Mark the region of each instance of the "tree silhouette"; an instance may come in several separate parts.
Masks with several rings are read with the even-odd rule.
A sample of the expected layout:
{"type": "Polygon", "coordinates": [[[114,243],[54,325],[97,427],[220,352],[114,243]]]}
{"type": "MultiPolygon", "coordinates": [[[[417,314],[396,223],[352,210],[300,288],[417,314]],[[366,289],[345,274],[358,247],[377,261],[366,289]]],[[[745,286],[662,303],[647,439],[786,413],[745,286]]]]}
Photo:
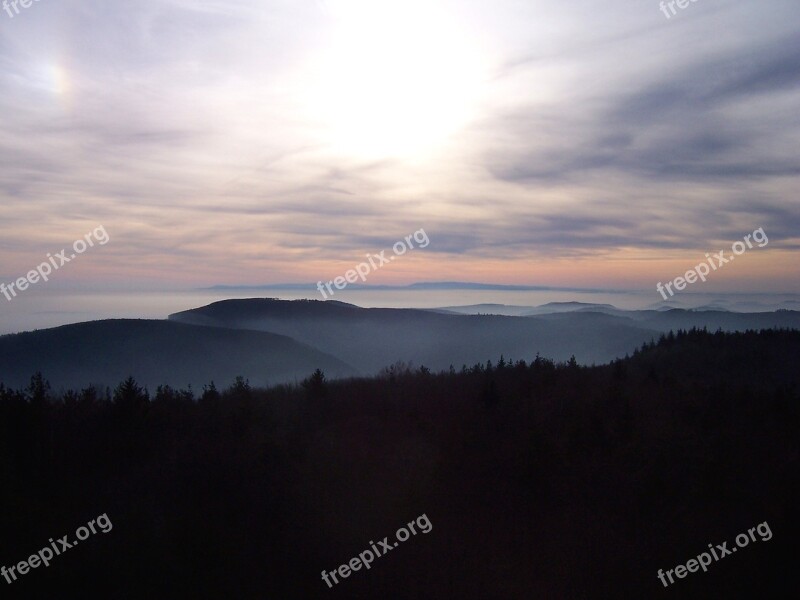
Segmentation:
{"type": "Polygon", "coordinates": [[[139,411],[147,407],[150,401],[149,393],[136,383],[134,377],[130,376],[114,390],[113,401],[116,406],[125,411],[139,411]]]}
{"type": "Polygon", "coordinates": [[[317,368],[313,374],[302,382],[302,387],[306,390],[307,394],[310,399],[317,399],[325,397],[328,393],[328,389],[324,372],[317,368]]]}
{"type": "Polygon", "coordinates": [[[27,399],[33,404],[43,404],[47,402],[51,388],[50,383],[43,377],[41,372],[36,372],[31,378],[30,383],[26,390],[27,399]]]}

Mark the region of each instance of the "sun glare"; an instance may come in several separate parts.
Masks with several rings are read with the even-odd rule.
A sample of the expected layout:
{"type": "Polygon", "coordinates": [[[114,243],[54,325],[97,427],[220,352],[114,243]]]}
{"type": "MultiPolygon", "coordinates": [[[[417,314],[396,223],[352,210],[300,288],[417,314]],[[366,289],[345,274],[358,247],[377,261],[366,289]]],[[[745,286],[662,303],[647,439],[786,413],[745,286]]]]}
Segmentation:
{"type": "Polygon", "coordinates": [[[478,102],[485,77],[484,59],[476,45],[433,1],[409,0],[401,3],[385,0],[328,0],[327,5],[333,28],[330,42],[316,59],[307,103],[315,119],[320,121],[327,140],[334,150],[361,157],[412,156],[421,154],[431,149],[469,121],[478,102]]]}

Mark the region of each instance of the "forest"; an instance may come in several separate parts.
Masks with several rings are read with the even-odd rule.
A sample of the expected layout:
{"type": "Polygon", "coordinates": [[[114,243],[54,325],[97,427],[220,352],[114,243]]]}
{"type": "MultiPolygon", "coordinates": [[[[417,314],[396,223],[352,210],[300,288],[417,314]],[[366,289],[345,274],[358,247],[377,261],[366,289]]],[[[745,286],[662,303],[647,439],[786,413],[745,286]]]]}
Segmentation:
{"type": "Polygon", "coordinates": [[[114,389],[53,390],[45,373],[35,373],[23,390],[0,385],[0,565],[11,566],[100,514],[107,514],[115,527],[9,584],[0,579],[3,597],[194,598],[642,598],[777,597],[794,584],[794,545],[798,532],[798,423],[800,331],[769,330],[726,333],[694,329],[668,334],[607,365],[587,366],[540,357],[501,357],[485,364],[455,365],[441,372],[401,363],[386,367],[377,377],[330,380],[318,369],[299,384],[256,389],[244,378],[196,389],[145,388],[129,377],[114,389]],[[319,577],[423,513],[434,527],[330,590],[319,577]],[[656,575],[766,520],[775,535],[665,588],[656,575]]]}

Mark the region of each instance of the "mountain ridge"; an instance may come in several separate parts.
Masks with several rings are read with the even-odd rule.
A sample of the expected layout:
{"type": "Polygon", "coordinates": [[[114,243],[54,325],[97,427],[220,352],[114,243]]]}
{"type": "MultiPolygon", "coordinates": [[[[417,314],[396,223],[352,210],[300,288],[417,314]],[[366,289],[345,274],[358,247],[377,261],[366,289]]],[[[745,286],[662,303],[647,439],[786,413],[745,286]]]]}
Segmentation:
{"type": "Polygon", "coordinates": [[[0,381],[9,386],[23,386],[34,372],[41,372],[54,386],[80,388],[91,385],[114,386],[130,375],[144,385],[153,386],[164,384],[179,387],[191,385],[197,388],[214,381],[224,386],[238,376],[249,378],[254,385],[282,383],[304,378],[318,368],[340,377],[357,375],[356,369],[336,358],[285,336],[266,332],[212,328],[160,320],[113,319],[88,322],[29,332],[0,336],[0,381]]]}

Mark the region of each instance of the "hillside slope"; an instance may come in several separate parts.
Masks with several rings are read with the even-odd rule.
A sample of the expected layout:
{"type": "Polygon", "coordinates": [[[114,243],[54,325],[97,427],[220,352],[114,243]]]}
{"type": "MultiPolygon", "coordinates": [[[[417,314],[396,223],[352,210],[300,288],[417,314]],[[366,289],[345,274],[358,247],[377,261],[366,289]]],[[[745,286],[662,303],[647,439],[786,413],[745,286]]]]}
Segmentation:
{"type": "Polygon", "coordinates": [[[212,380],[221,385],[229,383],[237,376],[248,377],[253,385],[275,384],[305,378],[318,367],[333,376],[347,376],[356,374],[352,368],[336,358],[283,336],[267,333],[210,328],[166,321],[144,320],[107,320],[72,325],[0,337],[0,381],[13,388],[26,384],[33,373],[41,371],[55,387],[81,388],[91,384],[114,386],[130,375],[152,389],[161,383],[181,388],[190,384],[198,389],[212,380]]]}
{"type": "Polygon", "coordinates": [[[224,300],[201,308],[170,315],[172,321],[201,325],[271,332],[288,336],[336,356],[367,374],[399,361],[413,362],[438,370],[494,359],[500,356],[530,359],[538,353],[565,361],[573,354],[582,363],[605,362],[629,353],[636,347],[658,335],[658,331],[648,331],[631,321],[612,317],[602,320],[582,319],[554,322],[541,318],[486,315],[457,315],[410,309],[366,309],[338,302],[304,301],[293,302],[268,299],[224,300]]]}

